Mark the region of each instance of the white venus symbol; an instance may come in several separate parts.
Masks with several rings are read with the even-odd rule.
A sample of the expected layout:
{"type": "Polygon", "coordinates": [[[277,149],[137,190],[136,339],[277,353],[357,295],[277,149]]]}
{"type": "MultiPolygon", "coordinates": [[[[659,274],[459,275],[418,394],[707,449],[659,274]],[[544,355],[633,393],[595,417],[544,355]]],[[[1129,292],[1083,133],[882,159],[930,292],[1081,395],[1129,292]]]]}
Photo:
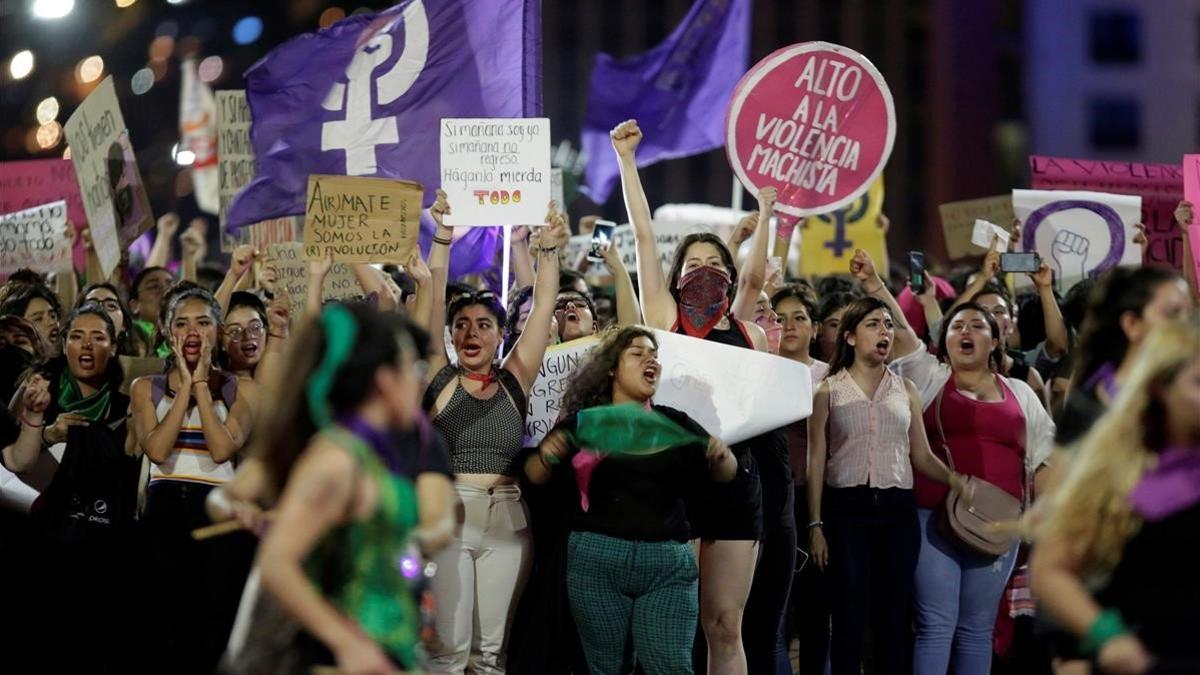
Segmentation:
{"type": "MultiPolygon", "coordinates": [[[[328,111],[346,110],[344,119],[322,123],[321,151],[345,150],[347,175],[369,175],[377,172],[375,146],[398,143],[397,121],[394,116],[372,117],[371,85],[374,69],[387,62],[392,53],[393,39],[389,32],[394,25],[395,20],[379,29],[365,44],[358,48],[346,70],[347,83],[335,83],[322,105],[328,111]]],[[[422,72],[428,55],[429,35],[428,21],[422,0],[414,0],[402,13],[405,30],[404,50],[390,69],[374,79],[378,105],[390,104],[406,93],[422,72]]]]}

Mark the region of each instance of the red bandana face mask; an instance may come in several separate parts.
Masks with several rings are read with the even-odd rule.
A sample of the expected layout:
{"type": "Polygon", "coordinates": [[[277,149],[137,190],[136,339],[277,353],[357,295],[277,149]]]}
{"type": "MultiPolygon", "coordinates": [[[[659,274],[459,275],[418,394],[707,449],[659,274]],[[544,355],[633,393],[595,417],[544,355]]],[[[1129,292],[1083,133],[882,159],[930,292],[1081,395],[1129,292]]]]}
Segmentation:
{"type": "Polygon", "coordinates": [[[709,266],[703,266],[688,272],[679,281],[680,297],[680,323],[686,334],[693,337],[704,338],[727,313],[729,304],[728,293],[730,278],[724,270],[709,266]]]}

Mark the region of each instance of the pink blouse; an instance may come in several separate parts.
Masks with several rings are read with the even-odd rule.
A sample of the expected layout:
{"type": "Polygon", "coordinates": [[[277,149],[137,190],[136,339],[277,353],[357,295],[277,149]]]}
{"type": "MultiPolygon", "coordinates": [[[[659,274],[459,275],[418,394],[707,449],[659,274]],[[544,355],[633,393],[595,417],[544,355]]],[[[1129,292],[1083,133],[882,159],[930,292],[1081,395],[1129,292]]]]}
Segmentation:
{"type": "Polygon", "coordinates": [[[913,475],[910,459],[909,429],[911,421],[911,407],[903,378],[887,370],[872,398],[867,398],[848,371],[844,370],[827,378],[831,405],[829,425],[828,458],[825,474],[825,485],[836,488],[863,486],[912,489],[913,475]]]}

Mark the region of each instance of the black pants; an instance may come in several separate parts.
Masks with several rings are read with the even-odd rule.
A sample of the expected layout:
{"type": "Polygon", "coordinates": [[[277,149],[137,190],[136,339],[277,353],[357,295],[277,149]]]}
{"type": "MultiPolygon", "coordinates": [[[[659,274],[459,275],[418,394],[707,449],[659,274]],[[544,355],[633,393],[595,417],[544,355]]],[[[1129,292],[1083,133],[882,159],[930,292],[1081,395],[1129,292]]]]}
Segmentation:
{"type": "MultiPolygon", "coordinates": [[[[830,593],[828,573],[821,571],[811,560],[807,560],[799,571],[795,574],[791,596],[791,605],[793,629],[799,640],[799,675],[824,675],[830,643],[830,593]]],[[[800,548],[808,553],[810,546],[807,525],[812,522],[807,501],[807,490],[805,486],[796,486],[795,491],[795,518],[800,548]]]]}
{"type": "Polygon", "coordinates": [[[771,504],[764,498],[764,537],[760,544],[760,553],[743,619],[743,641],[747,659],[748,672],[756,674],[791,674],[784,628],[796,557],[797,536],[790,489],[784,493],[788,498],[781,504],[771,504]]]}
{"type": "Polygon", "coordinates": [[[189,673],[212,673],[225,648],[252,560],[256,541],[252,535],[241,532],[202,541],[192,540],[191,530],[211,523],[204,510],[204,501],[212,486],[175,481],[163,481],[150,486],[144,520],[149,582],[146,595],[154,610],[153,639],[145,643],[153,650],[158,672],[189,673]]]}
{"type": "Polygon", "coordinates": [[[824,489],[823,517],[828,545],[832,617],[831,659],[833,675],[859,675],[863,656],[868,621],[872,629],[874,673],[906,673],[911,655],[912,634],[911,623],[914,578],[920,540],[914,493],[907,489],[841,488],[824,489]]]}

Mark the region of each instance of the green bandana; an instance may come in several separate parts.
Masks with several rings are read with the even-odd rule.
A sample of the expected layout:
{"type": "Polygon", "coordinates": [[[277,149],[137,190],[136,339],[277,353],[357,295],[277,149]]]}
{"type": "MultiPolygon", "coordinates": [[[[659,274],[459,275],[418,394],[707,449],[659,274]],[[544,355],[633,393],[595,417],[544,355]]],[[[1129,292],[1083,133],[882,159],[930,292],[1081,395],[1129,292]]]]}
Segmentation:
{"type": "Polygon", "coordinates": [[[612,455],[641,456],[656,454],[673,447],[692,444],[706,445],[709,439],[687,431],[660,413],[647,409],[635,403],[626,403],[588,408],[578,412],[576,430],[573,434],[578,445],[599,452],[612,455]]]}
{"type": "Polygon", "coordinates": [[[84,397],[76,379],[70,372],[69,368],[64,368],[59,380],[59,393],[57,403],[62,412],[78,413],[93,422],[100,421],[108,409],[111,391],[110,384],[106,382],[100,389],[90,396],[84,397]]]}

